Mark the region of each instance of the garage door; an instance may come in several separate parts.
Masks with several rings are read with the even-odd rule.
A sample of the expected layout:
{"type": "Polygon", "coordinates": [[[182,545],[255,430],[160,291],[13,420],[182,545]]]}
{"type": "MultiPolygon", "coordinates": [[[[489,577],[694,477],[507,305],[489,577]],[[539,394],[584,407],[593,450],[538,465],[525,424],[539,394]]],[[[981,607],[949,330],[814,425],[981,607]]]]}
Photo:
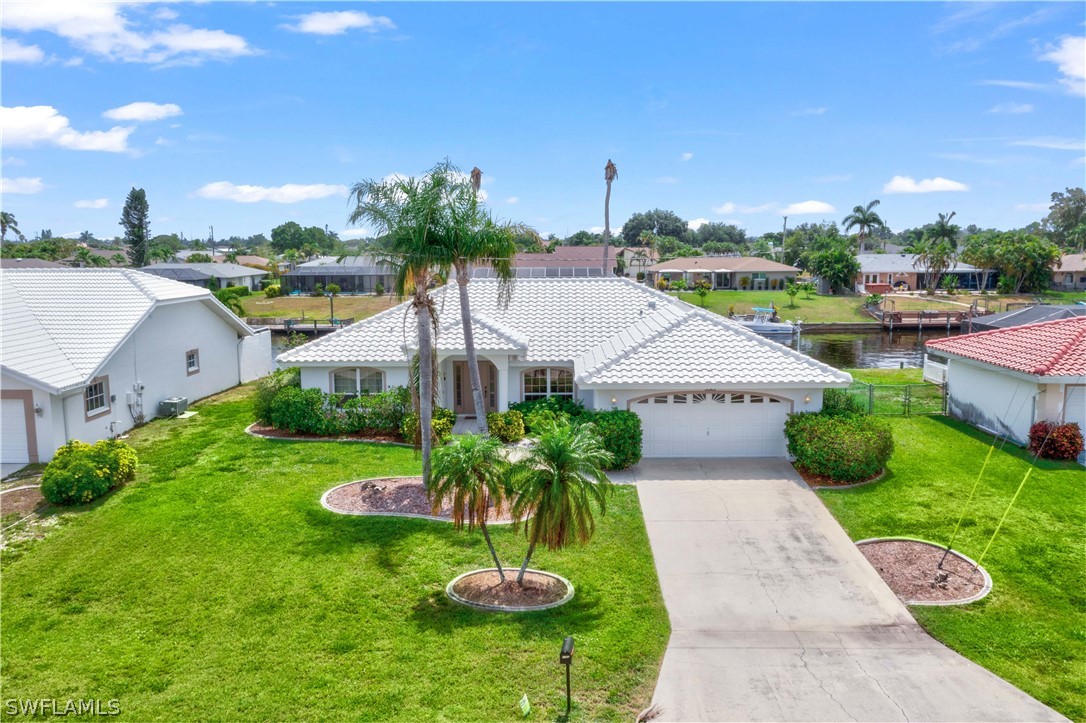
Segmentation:
{"type": "Polygon", "coordinates": [[[29,456],[24,404],[21,399],[2,399],[0,403],[0,462],[7,464],[19,463],[24,464],[29,463],[29,456]]]}
{"type": "MultiPolygon", "coordinates": [[[[1077,422],[1082,430],[1086,431],[1086,386],[1078,385],[1069,385],[1066,390],[1064,417],[1064,422],[1077,422]]],[[[1080,455],[1079,460],[1084,460],[1084,455],[1080,455]]]]}
{"type": "Polygon", "coordinates": [[[784,423],[790,408],[790,403],[764,395],[747,393],[670,393],[652,396],[635,402],[630,407],[642,419],[643,435],[643,457],[781,457],[786,455],[786,443],[783,432],[784,423]]]}

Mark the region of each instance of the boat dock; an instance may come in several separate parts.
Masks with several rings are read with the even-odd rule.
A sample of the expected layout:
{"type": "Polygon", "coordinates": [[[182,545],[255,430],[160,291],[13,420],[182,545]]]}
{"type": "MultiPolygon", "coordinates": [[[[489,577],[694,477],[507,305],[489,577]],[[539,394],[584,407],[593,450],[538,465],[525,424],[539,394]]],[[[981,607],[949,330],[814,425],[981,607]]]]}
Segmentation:
{"type": "Polygon", "coordinates": [[[973,309],[968,308],[960,310],[887,311],[872,309],[866,309],[878,321],[881,327],[891,331],[895,329],[920,329],[945,327],[948,331],[953,327],[967,325],[970,319],[985,315],[984,313],[973,309]]]}

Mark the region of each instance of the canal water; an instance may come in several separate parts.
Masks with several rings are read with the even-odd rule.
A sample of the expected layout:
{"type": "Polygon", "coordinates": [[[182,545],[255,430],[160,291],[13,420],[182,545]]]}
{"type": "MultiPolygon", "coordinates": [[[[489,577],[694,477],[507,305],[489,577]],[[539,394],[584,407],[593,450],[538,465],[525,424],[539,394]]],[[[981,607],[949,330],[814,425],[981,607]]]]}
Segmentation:
{"type": "Polygon", "coordinates": [[[790,340],[774,339],[832,366],[839,368],[876,368],[923,367],[924,342],[957,335],[960,331],[952,330],[949,335],[945,329],[939,331],[923,331],[911,330],[890,332],[886,331],[850,333],[803,333],[792,336],[790,340]]]}

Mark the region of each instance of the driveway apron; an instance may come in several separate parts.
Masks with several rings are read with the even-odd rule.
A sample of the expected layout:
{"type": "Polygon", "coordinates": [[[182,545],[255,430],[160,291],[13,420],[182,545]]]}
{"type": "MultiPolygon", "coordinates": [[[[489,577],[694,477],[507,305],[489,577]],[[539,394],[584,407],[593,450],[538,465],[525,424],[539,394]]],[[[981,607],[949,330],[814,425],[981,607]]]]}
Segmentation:
{"type": "Polygon", "coordinates": [[[672,630],[653,700],[659,721],[1020,721],[1064,720],[1061,716],[1003,680],[940,644],[922,630],[818,499],[786,461],[779,459],[645,460],[623,478],[636,482],[672,630]]]}

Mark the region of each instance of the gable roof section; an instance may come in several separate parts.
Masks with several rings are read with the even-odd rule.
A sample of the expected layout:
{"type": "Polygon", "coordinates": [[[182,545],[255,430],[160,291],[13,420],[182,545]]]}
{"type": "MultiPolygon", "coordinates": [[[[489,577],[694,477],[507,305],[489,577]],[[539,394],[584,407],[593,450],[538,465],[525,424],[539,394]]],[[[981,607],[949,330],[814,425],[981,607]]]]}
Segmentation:
{"type": "Polygon", "coordinates": [[[575,377],[579,385],[658,385],[662,386],[697,385],[713,388],[751,384],[772,384],[780,386],[847,385],[853,380],[850,375],[757,334],[721,316],[691,307],[669,306],[589,350],[575,362],[575,377]]]}
{"type": "Polygon", "coordinates": [[[774,272],[799,273],[801,269],[771,260],[755,257],[721,256],[700,256],[696,257],[681,257],[662,262],[648,267],[648,271],[659,272],[677,271],[726,272],[774,272]]]}
{"type": "Polygon", "coordinates": [[[1078,254],[1064,254],[1061,258],[1061,264],[1056,271],[1063,272],[1077,273],[1086,272],[1086,254],[1080,253],[1078,254]]]}
{"type": "Polygon", "coordinates": [[[1086,377],[1086,317],[1065,319],[981,332],[927,342],[928,349],[1031,375],[1051,377],[1060,376],[1086,377]]]}
{"type": "Polygon", "coordinates": [[[178,278],[172,272],[196,271],[204,275],[204,279],[213,276],[219,278],[243,278],[266,275],[267,271],[232,263],[213,263],[201,262],[189,263],[185,262],[179,263],[159,263],[143,267],[139,270],[148,273],[165,276],[169,278],[178,278]]]}
{"type": "Polygon", "coordinates": [[[0,362],[5,369],[56,392],[77,387],[89,381],[120,345],[156,306],[176,302],[199,301],[207,305],[240,333],[250,336],[254,331],[215,300],[207,290],[127,269],[29,269],[5,270],[2,276],[2,342],[0,362]]]}
{"type": "MultiPolygon", "coordinates": [[[[917,254],[888,254],[860,254],[855,257],[860,265],[860,273],[908,273],[927,272],[923,266],[918,267],[914,265],[917,258],[917,254]]],[[[960,261],[955,263],[950,267],[949,272],[973,272],[978,271],[975,267],[960,261]]]]}

